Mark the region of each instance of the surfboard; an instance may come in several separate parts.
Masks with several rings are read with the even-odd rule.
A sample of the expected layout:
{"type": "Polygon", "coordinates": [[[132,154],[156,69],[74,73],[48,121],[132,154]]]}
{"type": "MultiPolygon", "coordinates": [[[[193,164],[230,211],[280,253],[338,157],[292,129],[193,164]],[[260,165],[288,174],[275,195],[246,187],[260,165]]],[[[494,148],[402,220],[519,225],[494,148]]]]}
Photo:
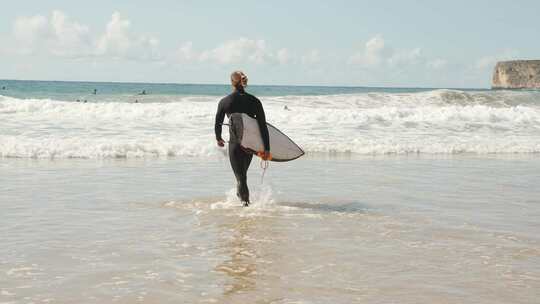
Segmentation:
{"type": "MultiPolygon", "coordinates": [[[[260,132],[259,126],[257,120],[244,113],[232,113],[229,118],[230,126],[233,130],[242,147],[246,150],[255,154],[260,151],[264,151],[264,146],[260,132]]],[[[285,134],[269,123],[267,123],[268,133],[269,131],[270,151],[272,155],[272,161],[282,162],[294,160],[305,154],[303,150],[285,134]]]]}

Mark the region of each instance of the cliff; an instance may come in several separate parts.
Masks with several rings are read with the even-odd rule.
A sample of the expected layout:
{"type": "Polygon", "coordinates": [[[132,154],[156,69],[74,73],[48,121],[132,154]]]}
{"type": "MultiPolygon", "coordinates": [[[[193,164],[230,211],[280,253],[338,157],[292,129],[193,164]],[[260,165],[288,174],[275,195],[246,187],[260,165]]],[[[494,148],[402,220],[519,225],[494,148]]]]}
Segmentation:
{"type": "Polygon", "coordinates": [[[492,89],[540,89],[540,60],[516,60],[514,61],[505,61],[497,63],[494,72],[492,80],[492,89]]]}

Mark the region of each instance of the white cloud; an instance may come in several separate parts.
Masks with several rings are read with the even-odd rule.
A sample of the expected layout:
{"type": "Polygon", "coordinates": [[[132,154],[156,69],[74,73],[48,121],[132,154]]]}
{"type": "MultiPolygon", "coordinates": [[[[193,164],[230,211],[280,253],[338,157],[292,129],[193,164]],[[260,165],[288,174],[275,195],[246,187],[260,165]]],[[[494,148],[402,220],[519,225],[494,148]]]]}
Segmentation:
{"type": "Polygon", "coordinates": [[[319,50],[315,49],[311,50],[309,52],[302,56],[300,60],[301,60],[302,64],[309,65],[319,63],[321,60],[321,58],[319,50]]]}
{"type": "Polygon", "coordinates": [[[354,54],[349,58],[348,62],[366,68],[373,68],[383,66],[398,68],[413,65],[417,65],[425,62],[426,59],[421,48],[405,49],[401,49],[397,50],[387,45],[387,44],[381,35],[376,35],[367,42],[362,50],[354,54]]]}
{"type": "Polygon", "coordinates": [[[130,25],[130,21],[126,19],[122,19],[121,15],[117,11],[112,15],[111,19],[107,25],[105,33],[102,35],[97,44],[97,51],[99,55],[108,54],[115,56],[119,56],[125,54],[130,48],[132,43],[130,38],[128,37],[128,33],[130,25]]]}
{"type": "Polygon", "coordinates": [[[250,63],[259,65],[272,63],[285,64],[291,62],[292,56],[287,48],[283,48],[275,51],[267,47],[266,41],[261,39],[257,40],[242,37],[240,38],[226,41],[215,47],[215,48],[199,51],[194,48],[193,43],[189,41],[181,45],[173,54],[174,61],[183,64],[193,62],[197,62],[216,63],[221,65],[225,65],[243,63],[243,64],[250,63]]]}
{"type": "Polygon", "coordinates": [[[434,85],[439,86],[453,77],[447,76],[454,73],[453,69],[456,65],[449,66],[448,62],[444,59],[439,57],[432,57],[421,47],[404,48],[397,45],[392,45],[380,35],[375,35],[365,43],[363,47],[352,54],[347,61],[350,65],[349,73],[356,73],[356,77],[368,85],[392,85],[407,86],[418,85],[418,82],[422,83],[421,86],[434,85]]]}
{"type": "Polygon", "coordinates": [[[52,14],[50,25],[52,34],[51,37],[51,50],[53,54],[61,56],[68,56],[80,54],[91,54],[92,50],[92,44],[88,27],[78,24],[80,23],[70,21],[63,12],[55,10],[52,14]]]}
{"type": "Polygon", "coordinates": [[[438,58],[428,61],[426,64],[426,66],[431,69],[436,70],[444,68],[447,66],[447,61],[443,59],[438,58]]]}
{"type": "Polygon", "coordinates": [[[395,52],[392,56],[387,59],[387,63],[391,66],[398,66],[413,65],[421,63],[424,59],[421,48],[415,48],[411,50],[403,50],[395,52]]]}
{"type": "Polygon", "coordinates": [[[158,50],[159,42],[157,38],[142,36],[138,36],[131,33],[130,29],[131,25],[131,21],[122,17],[120,13],[116,12],[112,14],[111,19],[107,25],[105,33],[100,37],[97,43],[96,54],[102,56],[109,56],[115,58],[140,59],[145,60],[159,60],[161,57],[158,50]]]}
{"type": "Polygon", "coordinates": [[[194,60],[199,56],[193,49],[193,42],[189,41],[180,46],[181,47],[177,50],[175,58],[176,59],[180,62],[188,62],[194,60]]]}
{"type": "Polygon", "coordinates": [[[85,57],[108,57],[138,60],[157,60],[161,57],[158,50],[159,42],[156,38],[133,34],[130,30],[131,21],[122,17],[118,12],[113,13],[111,19],[107,25],[105,33],[98,38],[92,36],[88,27],[75,21],[71,21],[67,15],[61,11],[55,9],[49,18],[39,15],[28,17],[19,17],[14,21],[13,34],[20,45],[21,53],[26,54],[40,51],[57,56],[78,58],[85,57]]]}
{"type": "Polygon", "coordinates": [[[32,52],[34,46],[39,43],[50,34],[48,26],[48,21],[46,17],[39,15],[28,17],[20,17],[16,18],[13,28],[13,34],[16,40],[20,43],[22,48],[24,48],[20,50],[24,53],[32,52]]]}
{"type": "Polygon", "coordinates": [[[290,62],[291,58],[291,56],[288,50],[289,49],[283,48],[279,50],[278,50],[276,54],[276,58],[279,64],[286,64],[290,62]]]}
{"type": "Polygon", "coordinates": [[[349,59],[349,63],[359,65],[365,67],[374,67],[378,66],[386,61],[393,54],[393,50],[386,45],[384,39],[380,35],[376,35],[376,36],[367,41],[365,45],[364,49],[359,52],[352,55],[349,59]]]}
{"type": "Polygon", "coordinates": [[[227,41],[213,49],[204,51],[198,56],[200,61],[212,61],[221,64],[231,64],[243,62],[249,62],[259,64],[267,62],[272,56],[272,55],[267,49],[265,40],[253,40],[245,38],[239,38],[239,39],[227,41]]]}

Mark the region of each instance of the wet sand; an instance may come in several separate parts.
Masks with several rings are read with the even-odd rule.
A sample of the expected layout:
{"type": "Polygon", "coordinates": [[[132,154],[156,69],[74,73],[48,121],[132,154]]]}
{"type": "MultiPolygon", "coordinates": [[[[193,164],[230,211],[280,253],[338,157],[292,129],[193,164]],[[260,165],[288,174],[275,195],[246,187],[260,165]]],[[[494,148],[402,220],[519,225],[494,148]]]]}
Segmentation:
{"type": "Polygon", "coordinates": [[[15,303],[326,303],[535,303],[540,296],[540,157],[534,155],[508,156],[426,156],[328,157],[314,155],[286,164],[272,163],[261,186],[259,164],[253,163],[249,178],[255,205],[243,209],[234,197],[233,177],[226,159],[187,158],[163,160],[28,160],[4,159],[0,164],[0,203],[3,213],[0,235],[3,244],[0,248],[0,302],[15,303]]]}

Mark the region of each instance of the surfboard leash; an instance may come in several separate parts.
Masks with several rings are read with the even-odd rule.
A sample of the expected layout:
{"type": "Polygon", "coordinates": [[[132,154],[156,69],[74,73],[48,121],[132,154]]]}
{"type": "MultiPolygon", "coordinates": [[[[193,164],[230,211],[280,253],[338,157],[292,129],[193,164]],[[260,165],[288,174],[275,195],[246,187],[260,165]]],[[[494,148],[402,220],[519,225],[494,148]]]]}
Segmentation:
{"type": "Polygon", "coordinates": [[[260,164],[260,166],[263,171],[261,177],[261,185],[263,184],[264,178],[266,171],[269,166],[269,162],[270,161],[261,159],[260,164]]]}

